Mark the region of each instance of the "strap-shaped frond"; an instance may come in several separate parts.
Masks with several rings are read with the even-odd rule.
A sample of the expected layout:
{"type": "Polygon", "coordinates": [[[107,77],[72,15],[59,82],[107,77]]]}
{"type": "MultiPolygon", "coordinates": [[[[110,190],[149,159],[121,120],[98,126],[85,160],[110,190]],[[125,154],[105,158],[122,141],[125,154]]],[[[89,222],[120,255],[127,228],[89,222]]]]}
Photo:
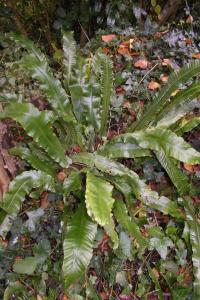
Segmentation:
{"type": "Polygon", "coordinates": [[[13,155],[18,156],[22,159],[28,162],[34,169],[39,170],[52,176],[54,176],[56,172],[54,168],[51,164],[52,163],[48,163],[43,160],[42,160],[32,151],[28,148],[24,147],[14,147],[16,148],[12,148],[9,152],[13,155]]]}
{"type": "Polygon", "coordinates": [[[100,225],[103,226],[110,223],[111,217],[111,213],[114,202],[114,198],[113,200],[112,195],[113,186],[108,182],[98,177],[91,172],[87,172],[86,192],[85,197],[87,210],[88,214],[100,225]]]}
{"type": "Polygon", "coordinates": [[[106,136],[108,118],[109,116],[109,110],[111,98],[113,90],[113,65],[112,60],[109,58],[110,57],[99,50],[95,55],[94,60],[94,68],[97,75],[98,77],[100,74],[100,79],[102,98],[102,105],[101,126],[101,134],[106,136]]]}
{"type": "Polygon", "coordinates": [[[65,230],[63,246],[64,256],[63,264],[62,268],[64,280],[66,288],[76,281],[82,275],[83,275],[87,268],[92,257],[93,243],[96,233],[97,229],[97,225],[91,221],[82,205],[81,205],[69,221],[68,220],[67,227],[63,230],[65,230]]]}
{"type": "Polygon", "coordinates": [[[122,134],[112,141],[127,143],[133,143],[133,144],[137,143],[141,148],[154,150],[155,151],[160,151],[164,152],[166,156],[171,157],[183,162],[191,164],[196,164],[200,163],[200,152],[199,152],[192,148],[189,144],[185,142],[183,138],[178,136],[170,130],[156,127],[157,128],[153,128],[140,131],[137,131],[133,133],[122,134]]]}
{"type": "Polygon", "coordinates": [[[181,136],[182,135],[186,132],[188,132],[195,128],[196,127],[200,124],[200,116],[195,115],[193,116],[189,116],[187,119],[187,117],[182,119],[178,125],[177,126],[175,130],[174,130],[176,134],[181,136]]]}
{"type": "Polygon", "coordinates": [[[180,91],[177,95],[173,97],[170,101],[159,114],[156,118],[155,121],[156,122],[160,120],[164,117],[171,111],[175,108],[180,105],[182,105],[187,102],[187,103],[196,98],[200,95],[200,82],[196,82],[198,83],[195,83],[191,86],[182,91],[180,91]]]}
{"type": "Polygon", "coordinates": [[[125,205],[122,201],[115,201],[114,208],[114,215],[120,225],[134,238],[135,238],[140,247],[143,249],[147,246],[147,243],[145,239],[142,235],[138,226],[134,220],[128,215],[128,212],[125,205]]]}
{"type": "Polygon", "coordinates": [[[176,187],[179,194],[182,195],[188,194],[188,193],[190,190],[190,184],[189,184],[187,176],[177,167],[173,160],[165,155],[165,153],[160,151],[161,152],[156,152],[156,155],[159,161],[163,167],[166,171],[172,182],[175,186],[176,187]]]}
{"type": "Polygon", "coordinates": [[[72,70],[76,63],[76,43],[74,39],[73,34],[72,32],[68,32],[62,31],[63,35],[63,55],[64,59],[63,61],[65,69],[64,70],[64,75],[66,82],[67,87],[69,87],[70,83],[72,70]]]}
{"type": "Polygon", "coordinates": [[[161,211],[166,214],[170,214],[175,217],[181,218],[183,217],[176,203],[168,199],[167,197],[163,196],[160,197],[157,192],[153,191],[141,180],[137,174],[121,164],[105,157],[96,154],[86,153],[82,153],[73,156],[73,161],[79,163],[87,165],[91,167],[95,167],[109,176],[109,180],[113,182],[113,183],[122,193],[126,193],[131,192],[146,205],[150,207],[161,211]],[[125,181],[125,188],[123,184],[122,190],[120,180],[125,181]],[[116,184],[115,179],[120,178],[116,184]]]}
{"type": "Polygon", "coordinates": [[[138,121],[133,124],[129,130],[129,131],[138,130],[148,127],[149,123],[155,120],[155,118],[167,103],[171,95],[179,86],[179,85],[184,83],[190,80],[193,76],[197,75],[200,71],[200,61],[196,61],[186,65],[178,71],[176,71],[170,75],[168,82],[168,84],[163,88],[161,90],[158,94],[153,103],[149,106],[145,112],[138,121]]]}
{"type": "Polygon", "coordinates": [[[29,71],[32,77],[33,78],[38,80],[41,84],[40,88],[44,93],[47,97],[47,100],[51,103],[52,107],[63,114],[70,115],[72,118],[71,106],[69,101],[68,96],[62,86],[61,82],[55,78],[46,58],[44,54],[35,46],[33,42],[15,34],[12,34],[11,37],[20,47],[23,47],[30,53],[24,57],[21,62],[22,67],[29,71]]]}
{"type": "Polygon", "coordinates": [[[172,128],[172,130],[173,132],[175,128],[176,130],[176,123],[180,120],[186,115],[191,112],[197,107],[198,109],[199,105],[198,100],[195,99],[188,103],[185,103],[174,108],[167,114],[161,119],[157,122],[156,127],[168,128],[172,128]]]}
{"type": "Polygon", "coordinates": [[[144,149],[140,147],[136,144],[132,143],[128,143],[116,142],[115,140],[111,140],[103,145],[100,149],[97,150],[98,154],[109,157],[110,158],[134,158],[139,157],[152,156],[151,151],[144,149]]]}
{"type": "Polygon", "coordinates": [[[194,282],[193,281],[194,292],[193,299],[200,299],[200,248],[200,226],[199,221],[196,216],[194,207],[192,203],[192,200],[188,197],[184,199],[184,206],[186,214],[187,220],[187,224],[189,225],[189,229],[190,241],[192,248],[192,260],[193,264],[194,282]]]}
{"type": "Polygon", "coordinates": [[[0,118],[11,118],[15,120],[21,124],[26,131],[28,135],[32,137],[35,142],[48,153],[50,157],[60,164],[61,166],[66,167],[70,164],[71,160],[65,155],[64,150],[49,124],[48,114],[44,111],[40,111],[35,107],[31,104],[25,103],[12,103],[8,105],[4,111],[0,113],[0,118]]]}
{"type": "Polygon", "coordinates": [[[54,191],[55,189],[54,185],[55,185],[53,178],[45,173],[38,171],[26,171],[16,177],[11,183],[9,187],[9,191],[4,194],[3,199],[0,203],[0,207],[9,214],[16,214],[19,212],[21,205],[25,199],[26,195],[30,193],[33,188],[37,188],[41,187],[44,190],[49,190],[54,191]]]}

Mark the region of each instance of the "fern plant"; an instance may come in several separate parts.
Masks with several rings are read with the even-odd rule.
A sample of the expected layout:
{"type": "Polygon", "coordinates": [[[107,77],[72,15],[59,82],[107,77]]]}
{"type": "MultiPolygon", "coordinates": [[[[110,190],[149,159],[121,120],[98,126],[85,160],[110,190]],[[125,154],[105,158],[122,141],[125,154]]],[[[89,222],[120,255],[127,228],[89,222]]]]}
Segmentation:
{"type": "Polygon", "coordinates": [[[111,59],[99,49],[92,58],[86,59],[78,53],[72,34],[63,32],[63,76],[62,80],[55,78],[45,55],[30,41],[16,35],[10,36],[18,45],[26,49],[26,53],[20,62],[20,66],[28,71],[32,77],[40,83],[40,87],[49,103],[51,109],[40,111],[25,99],[21,103],[16,95],[2,98],[8,101],[0,115],[0,119],[11,118],[20,124],[32,139],[26,146],[13,148],[11,152],[27,161],[32,170],[26,171],[17,176],[10,185],[9,190],[4,196],[0,204],[0,219],[3,227],[9,219],[15,218],[27,196],[34,189],[51,191],[63,195],[65,206],[69,208],[68,196],[71,192],[77,200],[76,206],[63,227],[63,259],[62,276],[66,289],[85,273],[92,257],[94,241],[98,226],[102,227],[110,238],[114,251],[118,248],[119,240],[115,224],[120,224],[136,241],[142,253],[148,246],[148,241],[143,236],[136,218],[132,215],[131,208],[134,198],[140,200],[144,206],[158,210],[175,218],[184,220],[189,227],[193,256],[195,282],[194,287],[194,294],[200,297],[200,277],[197,267],[200,263],[200,256],[199,231],[192,216],[194,212],[188,204],[183,212],[184,202],[172,200],[151,190],[147,184],[134,172],[119,162],[117,158],[133,158],[155,156],[168,174],[178,193],[183,199],[190,194],[191,185],[187,177],[181,170],[178,163],[196,164],[200,163],[200,153],[191,147],[181,136],[185,132],[197,126],[199,122],[199,117],[185,117],[192,108],[193,101],[200,93],[200,83],[196,82],[173,97],[173,93],[177,88],[199,74],[200,70],[200,63],[196,62],[184,67],[179,71],[172,74],[167,84],[160,92],[141,118],[131,126],[127,132],[107,141],[106,137],[108,128],[110,99],[113,91],[113,68],[111,59]],[[71,150],[74,145],[79,145],[79,153],[73,154],[71,150]],[[61,171],[65,176],[64,180],[59,181],[57,174],[61,171]]]}

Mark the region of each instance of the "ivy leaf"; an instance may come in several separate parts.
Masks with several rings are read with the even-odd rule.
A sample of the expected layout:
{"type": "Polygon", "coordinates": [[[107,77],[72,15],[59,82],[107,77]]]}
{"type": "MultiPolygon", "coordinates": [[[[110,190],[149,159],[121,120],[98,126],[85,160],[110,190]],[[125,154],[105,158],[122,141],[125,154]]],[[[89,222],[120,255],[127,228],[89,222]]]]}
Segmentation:
{"type": "Polygon", "coordinates": [[[13,266],[13,271],[17,273],[23,274],[32,275],[36,269],[38,263],[36,258],[34,257],[27,257],[23,259],[15,262],[13,266]]]}

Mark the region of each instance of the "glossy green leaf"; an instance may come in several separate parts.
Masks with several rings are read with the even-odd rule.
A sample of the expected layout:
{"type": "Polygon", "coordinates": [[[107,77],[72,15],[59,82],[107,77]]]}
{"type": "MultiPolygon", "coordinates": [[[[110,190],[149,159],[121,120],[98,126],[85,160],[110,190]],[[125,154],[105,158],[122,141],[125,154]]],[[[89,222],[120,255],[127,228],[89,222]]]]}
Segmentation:
{"type": "Polygon", "coordinates": [[[127,158],[134,158],[139,157],[152,156],[151,151],[144,149],[140,147],[136,144],[130,143],[123,143],[119,141],[111,140],[103,145],[97,152],[98,154],[109,157],[110,158],[122,158],[120,157],[127,158]]]}
{"type": "Polygon", "coordinates": [[[48,122],[48,119],[46,115],[45,111],[40,111],[35,107],[31,104],[25,103],[12,103],[6,107],[4,111],[0,113],[0,118],[11,118],[15,120],[21,124],[26,131],[28,135],[32,137],[34,141],[48,153],[51,158],[52,158],[62,166],[66,167],[70,164],[71,160],[65,155],[64,150],[58,139],[54,133],[48,122]]]}
{"type": "Polygon", "coordinates": [[[185,208],[187,224],[189,225],[189,229],[190,241],[192,248],[192,259],[193,265],[194,283],[193,281],[194,292],[193,299],[200,299],[200,226],[198,218],[195,213],[195,210],[191,198],[188,197],[184,199],[184,208],[185,208]]]}
{"type": "Polygon", "coordinates": [[[64,61],[63,61],[65,68],[64,76],[68,87],[69,87],[71,76],[72,70],[76,63],[76,43],[73,37],[73,33],[71,32],[64,32],[64,31],[62,32],[63,36],[63,51],[64,61]]]}
{"type": "Polygon", "coordinates": [[[5,193],[1,202],[0,203],[0,207],[9,214],[16,214],[19,212],[21,205],[25,199],[25,196],[29,194],[33,188],[37,188],[42,187],[44,191],[45,190],[49,190],[54,191],[54,182],[53,178],[49,175],[40,171],[26,171],[16,177],[10,184],[8,192],[5,193]]]}
{"type": "Polygon", "coordinates": [[[12,148],[9,152],[13,155],[18,156],[29,163],[34,169],[39,170],[48,174],[52,176],[55,176],[56,172],[54,168],[51,164],[49,164],[43,160],[40,160],[38,156],[32,151],[28,148],[24,147],[14,147],[16,148],[12,148]]]}
{"type": "Polygon", "coordinates": [[[92,257],[93,243],[96,233],[97,229],[97,225],[93,223],[87,215],[85,210],[81,205],[76,212],[68,222],[65,232],[63,245],[64,257],[62,269],[64,278],[65,286],[68,287],[84,274],[92,257]]]}
{"type": "Polygon", "coordinates": [[[115,232],[115,227],[114,220],[111,218],[109,222],[109,223],[104,225],[104,228],[106,232],[111,239],[113,243],[113,249],[117,249],[119,245],[119,240],[116,230],[115,232]]]}
{"type": "Polygon", "coordinates": [[[143,248],[147,246],[147,243],[145,239],[142,235],[138,226],[134,220],[128,214],[128,212],[125,205],[122,201],[115,201],[114,208],[114,215],[118,222],[123,228],[125,230],[134,238],[135,238],[140,247],[140,248],[145,249],[143,248]]]}
{"type": "Polygon", "coordinates": [[[111,217],[111,213],[114,202],[114,198],[113,200],[112,195],[113,186],[108,182],[98,177],[91,172],[87,172],[86,192],[85,197],[87,210],[88,214],[100,225],[103,226],[110,223],[111,217]]]}
{"type": "Polygon", "coordinates": [[[193,84],[188,88],[187,88],[184,90],[179,92],[176,96],[172,97],[170,101],[166,107],[160,112],[156,119],[156,121],[158,121],[162,119],[164,117],[171,111],[176,107],[181,104],[182,105],[187,102],[189,102],[194,99],[198,97],[200,94],[200,82],[198,82],[193,84]]]}
{"type": "Polygon", "coordinates": [[[186,132],[188,132],[195,128],[196,127],[200,124],[200,116],[197,116],[193,115],[195,116],[191,116],[187,118],[183,118],[176,128],[175,131],[176,134],[181,136],[182,135],[186,132]]]}
{"type": "Polygon", "coordinates": [[[17,34],[12,34],[11,37],[19,46],[25,48],[30,54],[24,56],[21,62],[22,67],[29,71],[33,79],[37,79],[41,84],[40,88],[44,92],[47,97],[47,99],[51,104],[54,109],[64,114],[70,115],[73,118],[71,111],[71,106],[69,101],[68,96],[63,88],[61,83],[58,79],[53,76],[53,73],[44,54],[34,45],[34,43],[21,36],[15,35],[17,34]]]}
{"type": "Polygon", "coordinates": [[[184,83],[188,81],[200,72],[200,61],[196,61],[186,65],[178,71],[173,72],[170,76],[167,85],[163,87],[154,100],[153,104],[152,104],[146,109],[145,113],[141,116],[139,120],[133,124],[129,130],[130,131],[136,130],[140,130],[147,127],[150,123],[150,122],[154,121],[157,115],[162,111],[163,107],[168,105],[168,100],[173,92],[179,87],[179,85],[184,83]]]}
{"type": "MultiPolygon", "coordinates": [[[[128,192],[128,186],[133,194],[139,199],[146,205],[152,208],[159,210],[165,214],[169,214],[175,217],[183,218],[183,216],[176,203],[176,202],[169,200],[167,197],[163,196],[160,197],[157,192],[153,191],[141,180],[137,174],[121,164],[105,157],[96,154],[86,153],[82,153],[73,156],[73,162],[80,163],[91,167],[95,167],[109,176],[110,180],[115,184],[115,178],[121,178],[126,185],[124,189],[124,185],[121,191],[128,192]]],[[[120,189],[120,179],[115,186],[120,189]]]]}
{"type": "Polygon", "coordinates": [[[199,152],[192,148],[189,144],[185,142],[183,138],[178,136],[170,130],[159,128],[154,128],[148,129],[141,131],[137,131],[133,133],[124,134],[118,137],[117,136],[117,141],[121,140],[122,142],[127,143],[137,143],[141,148],[164,152],[166,156],[171,157],[183,162],[190,164],[196,164],[200,163],[200,152],[199,152]]]}
{"type": "Polygon", "coordinates": [[[65,196],[66,198],[69,194],[69,193],[79,189],[81,186],[81,176],[79,172],[74,172],[70,173],[70,174],[67,178],[66,177],[63,183],[63,193],[65,196]]]}
{"type": "Polygon", "coordinates": [[[94,67],[97,74],[98,75],[100,75],[100,81],[102,96],[102,104],[101,125],[101,133],[102,135],[106,135],[107,129],[107,125],[109,114],[109,110],[111,98],[113,90],[113,64],[111,60],[108,55],[105,54],[100,50],[96,52],[94,59],[94,67]]]}
{"type": "Polygon", "coordinates": [[[99,85],[93,82],[91,83],[76,83],[70,86],[69,88],[71,96],[71,100],[73,105],[74,112],[77,119],[81,124],[93,126],[95,129],[99,129],[100,125],[100,107],[101,103],[100,94],[100,89],[99,85]]]}
{"type": "Polygon", "coordinates": [[[17,273],[23,274],[32,275],[36,269],[37,265],[37,259],[34,257],[26,257],[26,258],[16,261],[13,266],[13,271],[17,273]]]}
{"type": "Polygon", "coordinates": [[[174,108],[167,114],[161,119],[158,121],[156,127],[168,128],[172,128],[172,131],[177,128],[177,127],[176,123],[180,120],[186,115],[191,112],[197,107],[198,107],[198,100],[195,99],[188,103],[185,103],[174,108]]]}
{"type": "Polygon", "coordinates": [[[175,186],[176,187],[179,194],[181,195],[188,194],[190,190],[190,185],[187,177],[177,166],[173,160],[165,155],[165,153],[160,151],[161,152],[156,152],[156,155],[159,161],[163,167],[166,171],[172,182],[175,186]]]}

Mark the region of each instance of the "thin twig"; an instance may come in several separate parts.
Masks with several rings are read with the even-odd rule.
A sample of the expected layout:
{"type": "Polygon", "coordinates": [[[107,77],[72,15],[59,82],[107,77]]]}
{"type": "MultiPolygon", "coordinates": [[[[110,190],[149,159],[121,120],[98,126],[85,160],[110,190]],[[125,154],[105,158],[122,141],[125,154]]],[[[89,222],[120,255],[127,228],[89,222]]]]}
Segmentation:
{"type": "Polygon", "coordinates": [[[138,88],[139,86],[148,75],[160,64],[158,63],[154,65],[143,77],[138,84],[138,88]]]}

